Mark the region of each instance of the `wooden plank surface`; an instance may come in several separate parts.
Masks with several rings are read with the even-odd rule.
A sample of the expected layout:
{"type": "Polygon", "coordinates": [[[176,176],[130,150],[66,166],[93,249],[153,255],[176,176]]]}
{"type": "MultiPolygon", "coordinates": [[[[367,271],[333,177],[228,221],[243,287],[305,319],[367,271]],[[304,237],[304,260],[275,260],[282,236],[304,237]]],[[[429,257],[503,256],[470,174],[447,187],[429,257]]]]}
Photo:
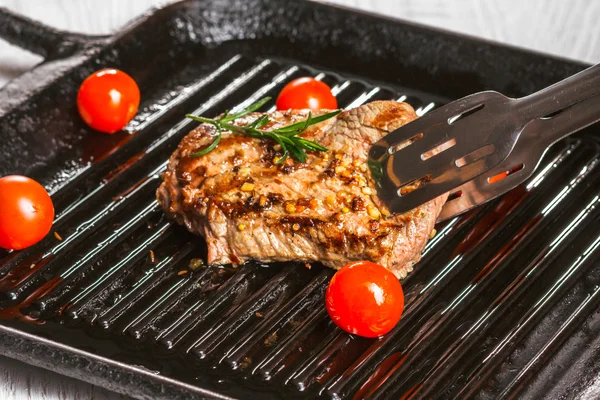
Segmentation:
{"type": "MultiPolygon", "coordinates": [[[[573,59],[583,60],[591,63],[600,61],[600,2],[585,0],[457,0],[453,1],[435,0],[328,0],[329,2],[365,10],[514,45],[573,59]]],[[[132,18],[149,9],[169,2],[164,0],[0,0],[0,5],[58,28],[93,34],[105,34],[113,32],[132,18]]],[[[103,389],[35,367],[5,358],[0,357],[0,400],[24,399],[60,400],[73,399],[116,400],[125,398],[103,389]]],[[[40,58],[0,41],[0,86],[40,62],[40,58]]]]}

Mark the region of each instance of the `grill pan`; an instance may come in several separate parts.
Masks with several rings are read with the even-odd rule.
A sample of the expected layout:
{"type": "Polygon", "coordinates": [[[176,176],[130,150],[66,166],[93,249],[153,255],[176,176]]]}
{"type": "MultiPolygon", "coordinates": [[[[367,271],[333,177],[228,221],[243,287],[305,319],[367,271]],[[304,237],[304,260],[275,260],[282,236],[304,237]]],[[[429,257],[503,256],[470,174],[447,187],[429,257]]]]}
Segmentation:
{"type": "Polygon", "coordinates": [[[313,75],[332,85],[343,108],[378,99],[404,99],[422,114],[441,104],[476,91],[494,89],[512,96],[523,96],[584,69],[585,65],[315,2],[264,0],[200,0],[180,2],[142,16],[117,34],[106,37],[91,37],[58,31],[0,9],[0,37],[45,57],[45,62],[0,90],[0,175],[23,173],[41,182],[51,192],[58,216],[51,235],[30,249],[12,253],[0,250],[0,353],[139,398],[346,398],[350,399],[561,398],[597,397],[600,345],[600,225],[600,151],[597,125],[551,148],[534,177],[498,200],[440,225],[414,272],[403,282],[407,303],[403,319],[391,333],[377,340],[352,337],[333,326],[323,306],[323,293],[333,272],[321,266],[296,263],[189,269],[190,260],[204,256],[203,240],[166,221],[153,198],[168,157],[194,123],[184,119],[184,113],[216,114],[250,99],[276,94],[286,82],[298,76],[313,75]],[[110,65],[130,73],[142,88],[141,112],[124,131],[111,136],[92,132],[77,116],[75,101],[78,85],[91,72],[110,65]]]}

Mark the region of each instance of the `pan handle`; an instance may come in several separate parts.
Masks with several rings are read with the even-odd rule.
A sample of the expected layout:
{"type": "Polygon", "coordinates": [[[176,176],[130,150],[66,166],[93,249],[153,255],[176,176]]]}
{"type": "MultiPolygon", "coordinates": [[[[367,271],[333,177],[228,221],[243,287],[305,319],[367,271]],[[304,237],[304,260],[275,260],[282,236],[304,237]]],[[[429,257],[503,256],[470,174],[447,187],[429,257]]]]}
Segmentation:
{"type": "Polygon", "coordinates": [[[13,12],[3,7],[0,7],[0,39],[3,39],[12,44],[44,57],[45,59],[60,58],[70,55],[77,51],[93,40],[97,40],[99,37],[90,36],[67,32],[56,29],[13,12]]]}

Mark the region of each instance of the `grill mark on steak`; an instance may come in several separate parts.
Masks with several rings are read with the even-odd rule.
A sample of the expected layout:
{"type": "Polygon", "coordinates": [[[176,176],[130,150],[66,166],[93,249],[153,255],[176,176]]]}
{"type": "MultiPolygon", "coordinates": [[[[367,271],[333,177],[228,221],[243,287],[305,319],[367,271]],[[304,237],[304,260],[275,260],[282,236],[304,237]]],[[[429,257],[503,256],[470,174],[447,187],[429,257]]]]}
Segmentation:
{"type": "MultiPolygon", "coordinates": [[[[202,124],[187,135],[172,156],[157,195],[158,201],[169,216],[192,232],[204,236],[208,246],[208,264],[240,263],[252,258],[267,262],[296,260],[308,262],[317,261],[337,269],[350,261],[363,259],[380,263],[400,277],[404,277],[418,260],[446,197],[442,196],[402,215],[390,214],[380,207],[366,161],[370,146],[384,135],[416,118],[414,111],[408,104],[389,101],[377,101],[341,113],[336,117],[309,128],[301,135],[328,148],[328,152],[309,152],[306,164],[288,160],[280,164],[274,163],[281,154],[272,142],[224,132],[219,147],[201,157],[189,156],[212,143],[216,134],[214,127],[202,124]]],[[[307,119],[308,111],[292,111],[270,113],[271,129],[307,119]]],[[[243,125],[257,118],[256,112],[235,123],[243,125]]]]}

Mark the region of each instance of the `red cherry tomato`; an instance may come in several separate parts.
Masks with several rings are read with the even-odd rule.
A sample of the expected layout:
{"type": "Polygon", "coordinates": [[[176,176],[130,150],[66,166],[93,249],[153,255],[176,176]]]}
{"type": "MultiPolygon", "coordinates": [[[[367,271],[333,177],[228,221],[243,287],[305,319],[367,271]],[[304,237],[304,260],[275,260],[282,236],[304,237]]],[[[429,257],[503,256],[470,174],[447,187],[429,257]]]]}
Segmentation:
{"type": "Polygon", "coordinates": [[[54,209],[52,201],[46,190],[37,182],[29,178],[22,176],[13,175],[0,178],[0,247],[7,249],[19,250],[31,246],[44,238],[51,228],[54,218],[54,209]]]}
{"type": "Polygon", "coordinates": [[[399,281],[394,274],[380,265],[365,260],[348,264],[338,271],[331,280],[326,292],[326,308],[333,322],[342,329],[350,333],[369,338],[377,337],[387,333],[399,322],[404,306],[404,295],[399,281]]]}
{"type": "Polygon", "coordinates": [[[124,128],[137,112],[140,100],[140,92],[136,83],[130,76],[123,72],[115,69],[102,69],[94,73],[85,79],[78,92],[77,103],[79,112],[83,120],[93,129],[106,133],[112,134],[124,128]]]}
{"type": "Polygon", "coordinates": [[[336,98],[333,95],[329,86],[322,82],[310,77],[303,77],[294,80],[286,85],[280,93],[276,102],[276,106],[278,110],[296,109],[311,109],[315,110],[322,109],[337,109],[338,107],[336,98]]]}

